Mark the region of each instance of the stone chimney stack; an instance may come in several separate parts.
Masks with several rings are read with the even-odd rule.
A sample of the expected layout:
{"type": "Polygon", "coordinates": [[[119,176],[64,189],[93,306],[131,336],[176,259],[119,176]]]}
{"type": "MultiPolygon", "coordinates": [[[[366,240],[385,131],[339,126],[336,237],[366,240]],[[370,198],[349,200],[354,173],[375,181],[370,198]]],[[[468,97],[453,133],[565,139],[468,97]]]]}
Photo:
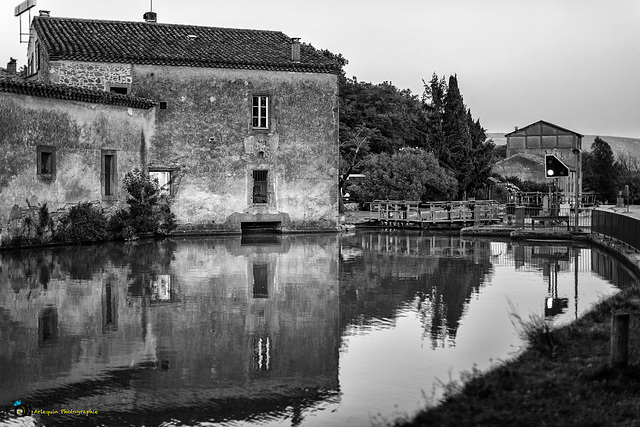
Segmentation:
{"type": "Polygon", "coordinates": [[[17,73],[17,60],[11,57],[10,60],[7,65],[7,69],[6,69],[8,73],[15,74],[17,73]]]}
{"type": "Polygon", "coordinates": [[[157,21],[157,15],[155,12],[149,11],[150,12],[146,12],[143,16],[143,20],[144,18],[145,22],[152,23],[156,23],[157,21]]]}
{"type": "Polygon", "coordinates": [[[300,62],[300,38],[291,38],[291,61],[294,62],[300,62]]]}

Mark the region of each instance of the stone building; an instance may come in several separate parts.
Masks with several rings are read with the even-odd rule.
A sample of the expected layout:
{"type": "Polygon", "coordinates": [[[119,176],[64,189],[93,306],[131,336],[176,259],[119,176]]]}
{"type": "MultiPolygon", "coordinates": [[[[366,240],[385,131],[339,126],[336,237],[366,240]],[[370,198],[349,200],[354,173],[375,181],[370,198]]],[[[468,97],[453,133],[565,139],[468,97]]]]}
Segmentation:
{"type": "Polygon", "coordinates": [[[51,212],[81,202],[97,202],[108,208],[124,200],[121,171],[144,167],[155,118],[153,101],[137,97],[54,84],[25,81],[15,73],[0,70],[0,186],[0,228],[5,234],[14,221],[18,227],[25,209],[38,207],[46,203],[51,212]]]}
{"type": "MultiPolygon", "coordinates": [[[[516,176],[522,180],[527,180],[541,182],[550,182],[551,180],[545,177],[545,154],[552,154],[559,158],[569,169],[569,177],[555,179],[558,189],[568,193],[574,193],[575,189],[576,160],[577,158],[574,149],[582,150],[582,135],[548,122],[541,120],[505,135],[507,142],[506,159],[496,163],[492,171],[504,177],[516,176]]],[[[580,186],[582,181],[580,176],[580,186]]]]}
{"type": "MultiPolygon", "coordinates": [[[[236,231],[255,226],[284,230],[336,228],[338,217],[338,65],[314,48],[280,32],[166,24],[157,22],[155,13],[147,12],[141,22],[108,21],[51,17],[46,11],[33,19],[28,50],[28,80],[123,94],[153,100],[157,105],[153,129],[144,137],[149,139],[149,150],[145,158],[146,166],[164,185],[181,229],[220,229],[236,231]]],[[[126,172],[120,152],[114,151],[119,174],[126,172]]]]}

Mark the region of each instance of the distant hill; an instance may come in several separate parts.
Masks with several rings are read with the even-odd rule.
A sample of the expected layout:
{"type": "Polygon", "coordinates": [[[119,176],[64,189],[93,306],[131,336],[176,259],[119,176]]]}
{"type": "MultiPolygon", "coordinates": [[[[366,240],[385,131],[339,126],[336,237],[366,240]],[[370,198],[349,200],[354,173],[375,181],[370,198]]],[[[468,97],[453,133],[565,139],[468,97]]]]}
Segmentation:
{"type": "MultiPolygon", "coordinates": [[[[631,155],[640,159],[640,138],[633,138],[610,136],[600,136],[600,138],[607,142],[610,146],[615,156],[617,157],[622,153],[631,155]]],[[[505,133],[487,133],[487,138],[492,139],[497,146],[506,145],[506,140],[505,133]]],[[[583,140],[583,148],[589,151],[593,142],[597,135],[584,135],[583,140]]]]}

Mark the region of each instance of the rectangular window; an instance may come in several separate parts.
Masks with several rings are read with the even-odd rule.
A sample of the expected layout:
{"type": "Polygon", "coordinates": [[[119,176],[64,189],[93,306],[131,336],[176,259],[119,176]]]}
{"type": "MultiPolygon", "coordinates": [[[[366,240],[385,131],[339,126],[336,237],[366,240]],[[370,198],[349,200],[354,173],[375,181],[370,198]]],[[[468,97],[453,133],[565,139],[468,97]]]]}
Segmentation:
{"type": "Polygon", "coordinates": [[[149,175],[153,178],[157,178],[159,186],[161,195],[168,196],[172,194],[171,183],[172,185],[171,178],[171,171],[161,170],[149,170],[149,175]]]}
{"type": "Polygon", "coordinates": [[[269,117],[269,96],[253,96],[252,107],[252,124],[253,128],[260,129],[268,129],[269,117]]]}
{"type": "Polygon", "coordinates": [[[253,170],[253,203],[267,204],[268,200],[268,170],[253,170]]]}
{"type": "Polygon", "coordinates": [[[55,147],[49,146],[37,146],[37,174],[41,180],[55,180],[56,169],[55,154],[56,152],[55,147]]]}
{"type": "Polygon", "coordinates": [[[103,200],[111,200],[117,198],[117,184],[118,180],[117,171],[117,154],[116,150],[102,150],[102,159],[101,163],[102,175],[102,190],[103,200]]]}
{"type": "Polygon", "coordinates": [[[105,91],[113,93],[116,93],[126,95],[130,93],[131,88],[129,84],[125,84],[117,83],[106,82],[105,85],[105,91]]]}

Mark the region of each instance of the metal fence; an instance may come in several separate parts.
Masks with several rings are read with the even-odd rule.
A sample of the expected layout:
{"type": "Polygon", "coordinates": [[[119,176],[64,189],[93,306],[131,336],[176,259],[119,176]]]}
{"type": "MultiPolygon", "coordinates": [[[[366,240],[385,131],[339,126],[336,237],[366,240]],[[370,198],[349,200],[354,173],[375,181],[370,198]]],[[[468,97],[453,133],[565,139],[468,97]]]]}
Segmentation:
{"type": "Polygon", "coordinates": [[[611,237],[624,243],[637,250],[640,250],[640,221],[636,218],[611,212],[600,210],[592,210],[591,231],[611,237]]]}
{"type": "MultiPolygon", "coordinates": [[[[528,229],[541,229],[557,231],[568,230],[575,230],[575,211],[569,208],[561,209],[556,212],[550,213],[538,208],[524,207],[524,217],[519,223],[515,213],[517,208],[507,205],[502,205],[502,209],[499,216],[503,218],[501,225],[507,227],[514,227],[528,229]]],[[[586,208],[579,209],[578,222],[578,228],[580,231],[587,232],[591,230],[591,217],[592,209],[586,208]]]]}

